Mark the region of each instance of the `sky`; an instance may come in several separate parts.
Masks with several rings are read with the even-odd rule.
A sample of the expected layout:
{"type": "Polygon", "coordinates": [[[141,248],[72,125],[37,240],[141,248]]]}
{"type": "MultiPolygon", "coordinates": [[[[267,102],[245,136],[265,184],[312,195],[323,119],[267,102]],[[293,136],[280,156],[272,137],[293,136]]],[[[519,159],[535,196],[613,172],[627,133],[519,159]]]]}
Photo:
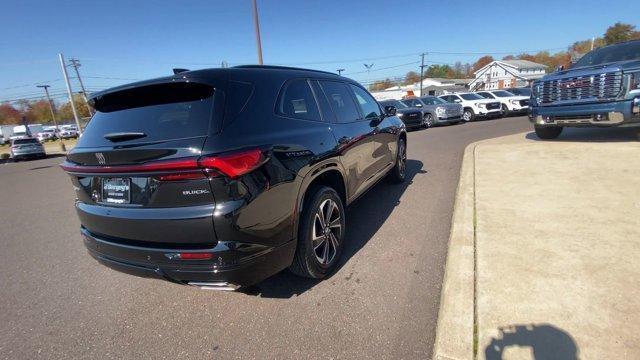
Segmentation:
{"type": "MultiPolygon", "coordinates": [[[[343,67],[343,74],[364,83],[387,77],[398,77],[411,70],[419,71],[420,53],[426,52],[426,64],[440,63],[473,62],[485,53],[500,58],[509,53],[534,52],[547,49],[553,52],[566,49],[572,42],[602,35],[607,27],[618,21],[640,26],[640,1],[608,0],[605,5],[595,0],[530,0],[526,1],[486,0],[435,1],[327,0],[258,0],[264,64],[286,65],[333,71],[343,67]],[[373,64],[370,73],[365,70],[364,63],[373,64]]],[[[42,96],[36,84],[48,83],[55,99],[63,99],[65,90],[58,54],[79,59],[82,66],[78,69],[89,92],[133,81],[168,75],[174,67],[196,69],[220,66],[224,60],[231,66],[257,63],[255,32],[253,26],[251,0],[213,0],[149,1],[145,0],[65,1],[0,0],[0,101],[42,96]]],[[[74,91],[80,90],[76,81],[72,79],[74,91]]]]}

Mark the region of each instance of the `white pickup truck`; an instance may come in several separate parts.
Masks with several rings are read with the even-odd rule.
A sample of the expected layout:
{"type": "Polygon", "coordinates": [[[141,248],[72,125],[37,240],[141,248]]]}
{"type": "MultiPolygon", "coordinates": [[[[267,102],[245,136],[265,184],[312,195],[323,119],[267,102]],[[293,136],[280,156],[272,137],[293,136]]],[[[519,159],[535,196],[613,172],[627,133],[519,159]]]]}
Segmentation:
{"type": "Polygon", "coordinates": [[[463,108],[463,114],[462,119],[467,122],[475,120],[477,118],[494,118],[501,117],[503,114],[500,101],[486,99],[475,93],[456,93],[454,94],[443,95],[439,97],[448,102],[461,104],[463,108]]]}
{"type": "Polygon", "coordinates": [[[529,103],[529,96],[520,96],[504,90],[494,90],[492,91],[481,91],[477,92],[477,94],[487,99],[500,101],[503,113],[506,115],[518,114],[519,115],[528,113],[529,103]]]}

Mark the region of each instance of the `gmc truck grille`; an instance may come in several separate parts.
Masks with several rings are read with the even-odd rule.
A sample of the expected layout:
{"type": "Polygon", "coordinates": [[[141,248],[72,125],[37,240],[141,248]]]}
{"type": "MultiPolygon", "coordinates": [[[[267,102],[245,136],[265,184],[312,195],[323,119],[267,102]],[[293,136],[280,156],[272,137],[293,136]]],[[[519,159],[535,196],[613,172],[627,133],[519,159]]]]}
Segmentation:
{"type": "Polygon", "coordinates": [[[588,75],[555,80],[540,81],[541,89],[538,95],[538,101],[540,105],[549,105],[560,104],[564,102],[581,102],[611,100],[616,99],[622,88],[622,81],[623,77],[621,72],[611,72],[599,74],[588,75]]]}

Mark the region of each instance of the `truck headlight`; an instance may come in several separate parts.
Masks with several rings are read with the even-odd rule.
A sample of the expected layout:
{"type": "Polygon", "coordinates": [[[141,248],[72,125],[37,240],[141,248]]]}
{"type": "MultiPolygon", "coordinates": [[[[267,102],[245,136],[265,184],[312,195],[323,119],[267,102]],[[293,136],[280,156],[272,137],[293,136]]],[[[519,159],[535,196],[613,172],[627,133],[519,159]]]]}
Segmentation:
{"type": "Polygon", "coordinates": [[[476,107],[477,106],[480,108],[485,108],[486,106],[486,104],[482,103],[476,103],[476,107]]]}
{"type": "Polygon", "coordinates": [[[444,115],[446,111],[445,109],[441,107],[437,107],[436,109],[436,113],[438,116],[442,116],[444,115]]]}
{"type": "Polygon", "coordinates": [[[515,106],[519,105],[519,100],[510,100],[510,103],[515,106]]]}
{"type": "Polygon", "coordinates": [[[640,71],[634,71],[636,72],[627,73],[629,87],[628,92],[640,90],[640,71]]]}

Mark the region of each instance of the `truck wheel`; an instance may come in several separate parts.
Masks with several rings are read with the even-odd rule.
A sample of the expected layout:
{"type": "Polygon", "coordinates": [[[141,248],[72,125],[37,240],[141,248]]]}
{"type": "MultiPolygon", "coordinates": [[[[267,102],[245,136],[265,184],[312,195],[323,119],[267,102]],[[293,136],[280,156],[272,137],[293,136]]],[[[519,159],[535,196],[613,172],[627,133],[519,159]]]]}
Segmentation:
{"type": "Polygon", "coordinates": [[[465,108],[462,116],[464,121],[467,122],[473,121],[475,117],[475,115],[472,109],[468,108],[465,108]]]}
{"type": "Polygon", "coordinates": [[[538,137],[545,140],[557,138],[561,133],[563,129],[563,127],[544,127],[534,126],[535,132],[538,137]]]}
{"type": "Polygon", "coordinates": [[[341,198],[333,188],[325,186],[320,186],[309,189],[299,221],[298,241],[295,255],[290,269],[294,274],[305,277],[320,279],[328,275],[338,264],[343,247],[345,232],[345,214],[341,198]]]}

